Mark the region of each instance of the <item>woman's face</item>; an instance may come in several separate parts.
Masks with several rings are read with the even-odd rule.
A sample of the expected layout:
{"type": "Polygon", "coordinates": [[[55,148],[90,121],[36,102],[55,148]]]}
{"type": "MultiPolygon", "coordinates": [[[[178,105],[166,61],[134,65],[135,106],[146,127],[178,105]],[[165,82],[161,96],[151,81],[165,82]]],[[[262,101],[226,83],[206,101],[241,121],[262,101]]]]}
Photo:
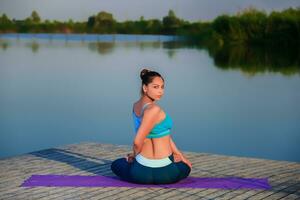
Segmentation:
{"type": "Polygon", "coordinates": [[[155,77],[152,82],[148,84],[148,86],[143,85],[144,89],[144,92],[146,89],[146,93],[152,98],[156,100],[158,100],[163,96],[164,92],[164,84],[163,80],[159,77],[155,77]]]}

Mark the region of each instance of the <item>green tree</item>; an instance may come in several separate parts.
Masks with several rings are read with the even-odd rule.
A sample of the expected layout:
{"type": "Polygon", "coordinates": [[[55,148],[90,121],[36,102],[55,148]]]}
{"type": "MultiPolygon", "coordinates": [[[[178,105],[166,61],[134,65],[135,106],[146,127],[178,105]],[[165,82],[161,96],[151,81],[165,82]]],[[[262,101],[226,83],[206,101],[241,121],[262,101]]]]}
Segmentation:
{"type": "Polygon", "coordinates": [[[148,20],[147,22],[144,18],[144,16],[141,16],[139,20],[139,21],[136,22],[136,25],[138,29],[138,34],[147,34],[149,32],[148,29],[149,28],[148,25],[148,20]]]}
{"type": "Polygon", "coordinates": [[[161,34],[161,33],[163,26],[161,21],[157,19],[152,19],[148,21],[147,26],[148,28],[149,26],[149,31],[147,32],[154,34],[161,34]]]}
{"type": "Polygon", "coordinates": [[[2,14],[2,16],[0,18],[0,24],[6,24],[11,23],[11,21],[7,16],[6,14],[2,14]]]}
{"type": "Polygon", "coordinates": [[[240,40],[248,41],[252,42],[261,41],[265,39],[265,32],[267,21],[267,14],[263,11],[257,10],[257,9],[253,7],[249,7],[243,11],[241,15],[236,17],[240,22],[238,29],[242,30],[243,34],[242,34],[238,36],[240,40]]]}
{"type": "Polygon", "coordinates": [[[31,14],[30,18],[33,23],[40,23],[41,21],[41,19],[38,13],[34,10],[31,14]]]}
{"type": "Polygon", "coordinates": [[[179,28],[181,24],[181,20],[176,16],[174,11],[173,10],[169,10],[168,15],[168,16],[163,17],[163,24],[164,30],[166,34],[175,34],[177,29],[179,28]]]}
{"type": "Polygon", "coordinates": [[[2,16],[0,18],[0,32],[5,32],[7,30],[12,30],[14,27],[13,22],[8,18],[6,14],[2,14],[2,16]]]}
{"type": "Polygon", "coordinates": [[[94,22],[94,28],[96,32],[103,33],[113,33],[115,29],[115,21],[112,14],[104,11],[100,11],[95,17],[94,22]]]}
{"type": "Polygon", "coordinates": [[[227,39],[229,34],[228,35],[230,28],[230,16],[226,15],[223,15],[219,16],[213,21],[212,26],[213,30],[219,35],[223,38],[219,38],[223,40],[224,38],[225,40],[227,39]]]}
{"type": "Polygon", "coordinates": [[[270,15],[268,19],[266,30],[266,33],[268,37],[271,41],[279,41],[283,43],[291,43],[295,44],[295,40],[296,41],[300,42],[300,8],[294,9],[292,7],[281,12],[273,11],[270,15]]]}
{"type": "Polygon", "coordinates": [[[87,27],[89,28],[93,28],[95,25],[95,16],[90,16],[88,19],[87,23],[87,27]]]}

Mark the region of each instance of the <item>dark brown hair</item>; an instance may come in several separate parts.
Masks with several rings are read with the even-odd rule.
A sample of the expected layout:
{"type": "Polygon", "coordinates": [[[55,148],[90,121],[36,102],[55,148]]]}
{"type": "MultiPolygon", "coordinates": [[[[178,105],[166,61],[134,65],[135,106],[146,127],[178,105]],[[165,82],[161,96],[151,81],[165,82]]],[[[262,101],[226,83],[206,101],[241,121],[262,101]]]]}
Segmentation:
{"type": "Polygon", "coordinates": [[[142,81],[142,84],[140,94],[142,97],[144,94],[143,87],[144,83],[147,87],[148,84],[152,82],[155,77],[160,77],[164,82],[164,79],[158,72],[152,71],[148,69],[144,68],[140,73],[140,77],[142,81]]]}

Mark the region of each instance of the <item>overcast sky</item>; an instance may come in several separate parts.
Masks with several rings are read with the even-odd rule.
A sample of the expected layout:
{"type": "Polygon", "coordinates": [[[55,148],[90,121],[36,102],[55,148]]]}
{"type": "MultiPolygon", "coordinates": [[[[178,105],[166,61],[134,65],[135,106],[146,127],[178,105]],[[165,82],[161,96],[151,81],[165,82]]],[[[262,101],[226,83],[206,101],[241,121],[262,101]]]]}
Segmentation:
{"type": "Polygon", "coordinates": [[[0,14],[5,13],[10,19],[23,19],[31,15],[32,10],[36,10],[42,19],[66,21],[70,19],[77,21],[86,21],[89,16],[96,14],[101,11],[106,11],[112,13],[115,19],[119,21],[130,20],[138,20],[142,15],[146,19],[154,18],[159,19],[167,15],[169,9],[174,10],[176,15],[181,18],[191,21],[203,20],[212,20],[217,16],[224,13],[231,14],[235,13],[240,10],[250,6],[254,6],[259,9],[263,9],[269,12],[273,10],[281,10],[290,7],[295,7],[300,6],[300,0],[0,0],[0,14]]]}

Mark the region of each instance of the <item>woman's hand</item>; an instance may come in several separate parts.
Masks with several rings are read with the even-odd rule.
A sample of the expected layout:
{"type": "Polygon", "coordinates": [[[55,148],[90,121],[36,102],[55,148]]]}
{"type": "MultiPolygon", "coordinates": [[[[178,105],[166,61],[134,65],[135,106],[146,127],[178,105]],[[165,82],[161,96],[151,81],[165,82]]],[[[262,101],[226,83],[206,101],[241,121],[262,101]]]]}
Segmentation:
{"type": "Polygon", "coordinates": [[[129,153],[128,155],[127,153],[126,160],[127,162],[132,163],[135,158],[133,153],[129,153]]]}
{"type": "Polygon", "coordinates": [[[187,158],[183,157],[182,161],[185,163],[192,169],[192,164],[187,158]]]}
{"type": "Polygon", "coordinates": [[[174,158],[175,163],[176,162],[180,162],[181,161],[185,163],[192,169],[192,164],[187,158],[182,155],[184,154],[173,154],[174,158]]]}
{"type": "Polygon", "coordinates": [[[174,158],[174,162],[178,162],[182,161],[182,155],[173,153],[174,158]]]}

